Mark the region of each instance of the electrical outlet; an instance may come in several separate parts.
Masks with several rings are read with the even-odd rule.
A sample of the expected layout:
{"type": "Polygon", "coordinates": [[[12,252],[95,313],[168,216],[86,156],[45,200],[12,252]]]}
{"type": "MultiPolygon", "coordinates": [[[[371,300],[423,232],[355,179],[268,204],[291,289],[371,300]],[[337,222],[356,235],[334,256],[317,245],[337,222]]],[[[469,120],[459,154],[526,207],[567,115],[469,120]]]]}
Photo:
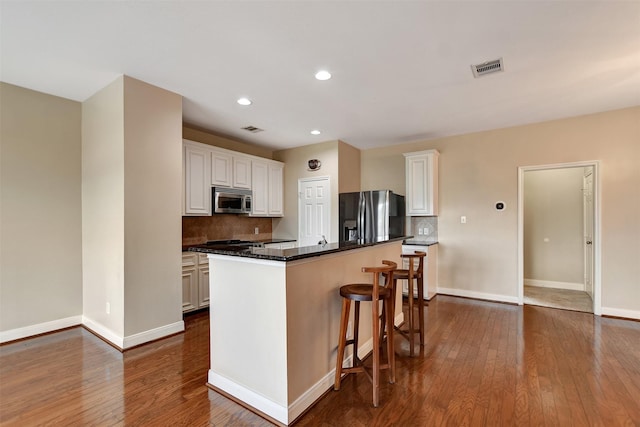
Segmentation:
{"type": "Polygon", "coordinates": [[[110,304],[108,301],[106,304],[106,314],[110,314],[110,304]]]}
{"type": "Polygon", "coordinates": [[[467,217],[465,216],[461,216],[460,219],[461,224],[465,224],[467,221],[467,217]]]}
{"type": "Polygon", "coordinates": [[[419,227],[418,229],[418,233],[419,235],[423,235],[423,229],[419,227]]]}
{"type": "Polygon", "coordinates": [[[254,229],[255,234],[259,234],[259,228],[257,227],[255,227],[255,231],[254,229]]]}

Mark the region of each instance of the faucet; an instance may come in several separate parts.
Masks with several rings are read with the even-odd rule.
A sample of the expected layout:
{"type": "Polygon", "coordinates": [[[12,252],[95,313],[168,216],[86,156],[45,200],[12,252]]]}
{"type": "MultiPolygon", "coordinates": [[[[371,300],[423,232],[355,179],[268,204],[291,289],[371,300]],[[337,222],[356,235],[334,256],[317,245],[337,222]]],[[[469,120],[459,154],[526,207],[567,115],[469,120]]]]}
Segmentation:
{"type": "Polygon", "coordinates": [[[318,242],[318,245],[326,245],[328,243],[325,237],[325,235],[322,235],[322,240],[318,242]]]}

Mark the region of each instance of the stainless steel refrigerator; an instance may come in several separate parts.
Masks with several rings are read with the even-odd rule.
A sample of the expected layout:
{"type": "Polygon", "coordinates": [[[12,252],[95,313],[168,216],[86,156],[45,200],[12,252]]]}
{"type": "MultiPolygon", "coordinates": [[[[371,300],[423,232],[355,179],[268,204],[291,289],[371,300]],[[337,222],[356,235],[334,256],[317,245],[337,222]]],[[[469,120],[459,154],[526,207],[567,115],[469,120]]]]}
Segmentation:
{"type": "Polygon", "coordinates": [[[391,238],[404,236],[405,218],[405,203],[404,196],[396,194],[389,190],[379,190],[377,191],[368,191],[339,194],[339,209],[340,243],[348,242],[363,243],[383,241],[391,238]]]}

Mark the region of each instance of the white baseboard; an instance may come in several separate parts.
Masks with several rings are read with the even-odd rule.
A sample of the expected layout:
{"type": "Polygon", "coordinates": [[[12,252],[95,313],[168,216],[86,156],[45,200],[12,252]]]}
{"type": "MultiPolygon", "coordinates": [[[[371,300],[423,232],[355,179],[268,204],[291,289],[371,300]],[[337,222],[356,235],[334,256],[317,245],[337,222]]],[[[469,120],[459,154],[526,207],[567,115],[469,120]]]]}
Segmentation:
{"type": "Polygon", "coordinates": [[[631,319],[640,320],[640,311],[634,310],[621,309],[606,307],[601,307],[601,315],[618,317],[631,319]]]}
{"type": "Polygon", "coordinates": [[[136,334],[124,337],[123,342],[123,349],[129,348],[162,338],[171,335],[185,331],[184,321],[181,321],[166,325],[153,329],[136,334]]]}
{"type": "Polygon", "coordinates": [[[124,338],[120,336],[115,332],[85,316],[82,316],[82,325],[94,333],[98,335],[103,339],[109,342],[115,346],[120,349],[124,349],[124,338]]]}
{"type": "Polygon", "coordinates": [[[82,321],[82,316],[78,315],[37,324],[28,326],[5,331],[0,331],[0,343],[4,343],[33,336],[66,328],[81,325],[82,321]]]}
{"type": "Polygon", "coordinates": [[[513,297],[497,294],[492,294],[480,292],[449,288],[437,287],[437,295],[447,295],[463,297],[484,300],[502,302],[507,303],[518,304],[518,297],[513,297]]]}
{"type": "Polygon", "coordinates": [[[531,286],[549,288],[562,289],[582,291],[585,291],[585,287],[584,283],[561,282],[555,281],[549,281],[532,279],[528,279],[524,278],[524,286],[531,286]]]}
{"type": "Polygon", "coordinates": [[[288,409],[286,406],[273,401],[260,394],[253,391],[209,369],[208,374],[208,383],[261,412],[286,425],[293,421],[288,419],[288,409]]]}

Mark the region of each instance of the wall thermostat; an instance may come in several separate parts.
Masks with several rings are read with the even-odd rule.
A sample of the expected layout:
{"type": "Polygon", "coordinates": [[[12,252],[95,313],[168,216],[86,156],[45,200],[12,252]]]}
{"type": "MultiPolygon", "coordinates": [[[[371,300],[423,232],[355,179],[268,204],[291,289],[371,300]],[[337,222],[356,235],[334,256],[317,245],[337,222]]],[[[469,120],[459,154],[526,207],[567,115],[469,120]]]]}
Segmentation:
{"type": "Polygon", "coordinates": [[[506,209],[506,204],[504,202],[500,201],[496,203],[495,208],[500,211],[506,209]]]}

